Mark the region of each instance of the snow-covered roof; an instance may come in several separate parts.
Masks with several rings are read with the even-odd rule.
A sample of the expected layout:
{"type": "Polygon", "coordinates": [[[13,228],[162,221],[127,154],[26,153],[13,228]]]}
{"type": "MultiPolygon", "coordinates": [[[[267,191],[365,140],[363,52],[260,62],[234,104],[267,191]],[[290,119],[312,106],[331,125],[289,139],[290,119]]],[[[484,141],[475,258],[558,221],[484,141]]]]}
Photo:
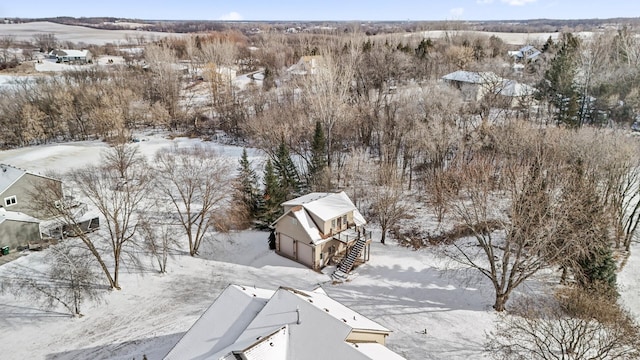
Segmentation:
{"type": "Polygon", "coordinates": [[[537,58],[541,53],[542,52],[537,49],[531,45],[527,45],[523,47],[516,51],[508,51],[509,56],[520,58],[524,58],[528,60],[532,60],[537,58]]]}
{"type": "Polygon", "coordinates": [[[322,289],[311,291],[304,291],[282,287],[275,291],[230,285],[218,298],[167,355],[164,359],[184,359],[188,358],[215,359],[235,359],[231,354],[240,353],[250,359],[276,359],[280,360],[295,359],[404,359],[382,346],[355,346],[345,340],[354,331],[375,333],[388,335],[390,330],[359,314],[327,296],[322,289]]]}
{"type": "Polygon", "coordinates": [[[359,217],[358,221],[362,222],[363,226],[366,222],[353,203],[349,198],[344,191],[339,193],[326,193],[314,192],[288,201],[281,204],[284,206],[301,206],[324,221],[327,221],[345,214],[351,211],[354,211],[354,219],[356,212],[359,217]]]}
{"type": "Polygon", "coordinates": [[[59,50],[53,50],[50,54],[60,57],[64,56],[73,57],[87,57],[90,51],[86,50],[81,50],[65,49],[61,49],[59,50]]]}
{"type": "Polygon", "coordinates": [[[7,220],[12,221],[26,222],[35,223],[41,222],[35,218],[20,212],[8,211],[4,208],[0,208],[0,224],[7,220]]]}
{"type": "Polygon", "coordinates": [[[288,201],[281,204],[286,208],[290,208],[281,217],[274,221],[273,225],[277,223],[286,216],[294,216],[300,225],[307,234],[312,242],[316,244],[324,240],[322,232],[311,216],[313,214],[325,222],[344,215],[353,211],[353,221],[358,226],[366,225],[366,221],[350,199],[344,192],[336,193],[326,193],[314,192],[288,201]]]}
{"type": "Polygon", "coordinates": [[[488,84],[497,83],[503,80],[502,78],[492,72],[474,72],[459,70],[443,76],[442,79],[450,81],[455,81],[476,84],[488,84]]]}
{"type": "Polygon", "coordinates": [[[166,356],[166,360],[175,359],[212,358],[211,356],[233,344],[263,307],[275,291],[235,285],[230,285],[223,292],[166,356]]]}
{"type": "Polygon", "coordinates": [[[321,232],[316,225],[312,219],[302,206],[297,207],[292,209],[291,214],[296,218],[298,222],[309,236],[311,241],[315,243],[322,240],[322,236],[321,232]]]}
{"type": "Polygon", "coordinates": [[[405,359],[403,357],[392,351],[388,348],[378,343],[371,343],[361,342],[363,343],[352,344],[357,350],[365,355],[371,359],[399,360],[405,359]]]}
{"type": "Polygon", "coordinates": [[[54,179],[22,169],[10,165],[4,164],[0,164],[0,193],[4,192],[8,188],[16,182],[23,176],[26,174],[29,174],[49,179],[59,181],[56,179],[54,179]]]}
{"type": "Polygon", "coordinates": [[[514,80],[505,80],[502,87],[495,91],[500,94],[505,96],[516,97],[530,96],[534,94],[537,90],[533,87],[526,84],[519,83],[514,80]]]}
{"type": "Polygon", "coordinates": [[[4,164],[0,164],[0,193],[4,192],[8,188],[12,185],[28,172],[22,169],[17,168],[9,165],[4,164]]]}

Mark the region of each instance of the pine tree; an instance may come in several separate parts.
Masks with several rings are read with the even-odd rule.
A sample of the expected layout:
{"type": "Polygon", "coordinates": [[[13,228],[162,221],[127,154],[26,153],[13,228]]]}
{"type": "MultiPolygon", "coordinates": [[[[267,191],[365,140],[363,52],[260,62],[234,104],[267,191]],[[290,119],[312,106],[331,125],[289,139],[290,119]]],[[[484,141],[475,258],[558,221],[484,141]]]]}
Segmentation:
{"type": "Polygon", "coordinates": [[[308,167],[307,176],[307,182],[308,186],[312,191],[325,190],[329,187],[326,180],[327,157],[325,148],[326,146],[326,142],[321,122],[316,122],[316,125],[314,135],[311,146],[311,159],[308,167]]]}
{"type": "Polygon", "coordinates": [[[579,42],[577,38],[570,34],[563,34],[562,40],[559,50],[551,62],[550,68],[546,71],[543,80],[539,83],[540,96],[546,99],[556,110],[555,116],[557,124],[566,124],[575,128],[580,125],[578,118],[578,95],[575,83],[575,78],[578,70],[577,57],[579,42]]]}
{"type": "Polygon", "coordinates": [[[582,274],[579,280],[580,285],[588,289],[593,290],[607,294],[616,294],[616,265],[610,246],[604,246],[593,250],[589,255],[579,260],[579,264],[582,274]]]}
{"type": "Polygon", "coordinates": [[[247,215],[247,219],[250,221],[256,217],[258,209],[258,200],[259,196],[258,179],[254,169],[252,168],[252,164],[248,159],[247,150],[243,149],[242,155],[239,161],[238,176],[236,179],[236,190],[235,195],[236,201],[244,210],[247,215]]]}
{"type": "Polygon", "coordinates": [[[278,178],[271,160],[266,161],[264,173],[264,190],[262,198],[259,204],[259,219],[263,228],[267,227],[281,215],[281,203],[285,201],[278,178]]]}
{"type": "Polygon", "coordinates": [[[273,165],[280,185],[280,190],[283,195],[285,201],[300,195],[301,187],[300,178],[296,167],[291,158],[288,147],[284,142],[281,142],[276,154],[273,165]]]}

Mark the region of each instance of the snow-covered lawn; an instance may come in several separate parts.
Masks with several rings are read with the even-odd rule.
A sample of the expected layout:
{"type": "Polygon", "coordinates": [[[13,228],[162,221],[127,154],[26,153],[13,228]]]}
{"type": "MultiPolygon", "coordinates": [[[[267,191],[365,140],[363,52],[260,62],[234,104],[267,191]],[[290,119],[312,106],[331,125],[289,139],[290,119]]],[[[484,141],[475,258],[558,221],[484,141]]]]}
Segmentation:
{"type": "MultiPolygon", "coordinates": [[[[101,302],[86,304],[83,308],[84,318],[71,318],[61,309],[47,310],[30,300],[7,293],[0,295],[0,359],[141,359],[145,353],[150,360],[163,357],[229,283],[273,289],[282,286],[310,289],[320,285],[330,296],[393,331],[387,343],[388,347],[409,359],[482,359],[486,333],[492,331],[497,316],[491,308],[493,294],[489,282],[474,271],[463,268],[441,256],[432,248],[424,248],[416,251],[393,244],[383,245],[378,242],[380,233],[374,235],[370,262],[356,269],[350,281],[335,285],[330,280],[331,267],[319,273],[276,255],[267,248],[267,232],[245,231],[219,237],[215,242],[204,244],[197,259],[176,248],[169,262],[167,275],[156,274],[153,259],[143,258],[142,267],[130,267],[123,269],[120,282],[123,290],[106,292],[101,302]]],[[[99,140],[32,147],[0,152],[0,163],[7,163],[38,172],[53,170],[64,171],[98,161],[104,144],[99,140]]],[[[637,276],[640,269],[638,256],[632,256],[620,277],[623,303],[640,316],[637,276]]],[[[171,141],[159,135],[146,135],[138,145],[143,153],[149,156],[162,147],[174,145],[185,146],[201,140],[179,138],[171,141]]],[[[6,277],[24,269],[38,267],[46,254],[46,250],[29,254],[0,267],[0,277],[6,277]]],[[[527,293],[545,291],[547,277],[543,275],[525,284],[520,290],[527,293]]],[[[216,145],[219,152],[235,160],[239,158],[242,148],[216,145]]],[[[260,152],[249,151],[250,159],[258,162],[261,158],[260,152]]]]}

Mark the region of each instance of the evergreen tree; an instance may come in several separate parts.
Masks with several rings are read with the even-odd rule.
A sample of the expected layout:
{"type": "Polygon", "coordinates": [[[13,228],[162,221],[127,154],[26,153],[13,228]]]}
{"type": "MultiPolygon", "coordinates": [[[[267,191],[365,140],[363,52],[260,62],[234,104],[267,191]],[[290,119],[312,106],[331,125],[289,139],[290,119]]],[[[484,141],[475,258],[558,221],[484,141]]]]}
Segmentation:
{"type": "Polygon", "coordinates": [[[300,195],[301,187],[300,178],[296,167],[291,158],[288,146],[282,141],[277,151],[273,165],[278,179],[280,191],[283,195],[285,201],[300,195]]]}
{"type": "Polygon", "coordinates": [[[555,119],[558,124],[566,124],[573,127],[580,126],[578,110],[579,108],[578,101],[579,97],[575,83],[575,78],[578,70],[577,55],[579,44],[578,39],[570,34],[563,34],[562,40],[559,50],[552,60],[549,68],[545,73],[544,77],[539,85],[539,96],[546,99],[556,110],[555,119]]]}
{"type": "Polygon", "coordinates": [[[316,124],[315,130],[311,146],[311,157],[307,173],[307,182],[308,186],[312,191],[325,190],[328,186],[325,172],[327,167],[326,142],[322,126],[319,120],[316,124]]]}
{"type": "Polygon", "coordinates": [[[592,249],[591,253],[578,261],[582,275],[579,279],[579,283],[585,288],[605,293],[605,295],[616,294],[616,265],[610,246],[604,246],[593,250],[592,249]]]}
{"type": "Polygon", "coordinates": [[[264,171],[264,190],[262,198],[259,204],[259,218],[261,227],[266,228],[281,215],[281,203],[285,201],[277,175],[271,160],[267,160],[264,171]]]}
{"type": "Polygon", "coordinates": [[[249,221],[255,219],[258,211],[258,202],[259,196],[258,179],[250,161],[249,161],[246,149],[243,149],[242,155],[239,161],[238,174],[236,181],[236,190],[235,195],[236,201],[244,210],[249,221]]]}

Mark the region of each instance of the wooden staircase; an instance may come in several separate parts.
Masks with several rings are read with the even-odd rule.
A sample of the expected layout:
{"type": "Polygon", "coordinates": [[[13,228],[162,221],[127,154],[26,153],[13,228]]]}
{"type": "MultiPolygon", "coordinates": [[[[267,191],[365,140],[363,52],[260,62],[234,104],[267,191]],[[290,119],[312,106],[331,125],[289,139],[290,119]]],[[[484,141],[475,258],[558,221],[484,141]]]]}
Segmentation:
{"type": "Polygon", "coordinates": [[[332,279],[339,281],[344,281],[353,267],[356,261],[360,256],[365,246],[367,241],[365,236],[361,236],[351,248],[348,253],[346,257],[341,261],[332,275],[332,279]]]}

